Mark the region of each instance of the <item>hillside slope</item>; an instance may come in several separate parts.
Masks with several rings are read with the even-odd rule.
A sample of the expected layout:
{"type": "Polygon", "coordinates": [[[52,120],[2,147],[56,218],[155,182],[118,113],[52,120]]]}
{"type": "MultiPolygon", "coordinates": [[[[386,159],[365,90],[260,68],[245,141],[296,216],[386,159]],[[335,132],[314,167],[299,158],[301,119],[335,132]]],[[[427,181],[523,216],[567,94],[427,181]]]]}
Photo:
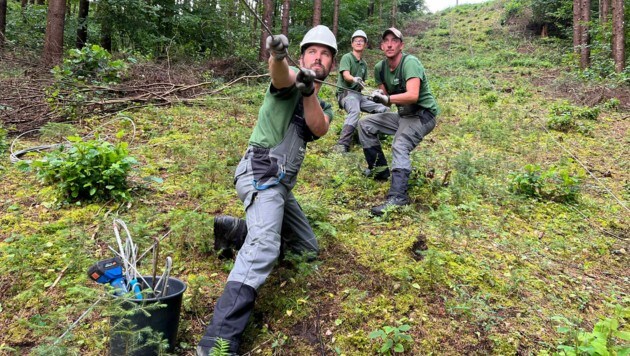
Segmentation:
{"type": "MultiPolygon", "coordinates": [[[[426,68],[441,110],[437,127],[413,153],[412,205],[374,219],[368,209],[381,201],[389,186],[362,177],[364,158],[358,145],[346,156],[332,153],[344,116],[338,108],[330,134],[310,145],[295,193],[317,234],[323,251],[318,262],[311,265],[298,260],[282,262],[261,289],[242,351],[257,355],[376,354],[384,342],[368,337],[373,330],[408,325],[412,341],[402,341],[405,355],[444,354],[525,354],[553,352],[559,344],[573,345],[570,336],[578,330],[591,331],[597,322],[610,317],[628,332],[630,276],[628,252],[630,179],[627,89],[589,86],[568,75],[561,42],[524,37],[501,26],[502,5],[493,3],[461,6],[411,23],[404,28],[406,50],[418,56],[426,68]],[[590,90],[600,96],[583,96],[590,90]],[[576,95],[570,88],[583,88],[576,95]]],[[[0,354],[66,354],[101,355],[108,349],[109,314],[116,309],[108,298],[90,309],[104,289],[85,278],[87,268],[96,261],[112,256],[106,245],[115,245],[112,218],[124,219],[142,252],[161,236],[161,256],[173,256],[174,275],[187,282],[177,354],[192,355],[231,267],[231,261],[220,260],[212,250],[212,217],[217,214],[244,216],[232,184],[233,171],[246,146],[266,85],[234,86],[208,99],[205,107],[148,108],[116,118],[92,118],[74,126],[80,135],[97,128],[111,133],[124,128],[131,153],[140,163],[131,178],[134,189],[132,203],[84,203],[60,207],[51,187],[43,187],[32,173],[21,172],[4,153],[0,167],[0,324],[0,354]],[[60,336],[88,309],[87,316],[61,340],[60,336]]],[[[39,145],[53,138],[20,138],[18,147],[39,145]]],[[[323,87],[322,96],[333,103],[334,87],[323,87]]],[[[373,50],[368,57],[371,66],[381,55],[373,50]]],[[[148,274],[151,268],[148,258],[140,269],[148,274]]],[[[390,141],[386,141],[386,153],[391,159],[390,141]]],[[[623,342],[615,335],[610,344],[623,342]]]]}

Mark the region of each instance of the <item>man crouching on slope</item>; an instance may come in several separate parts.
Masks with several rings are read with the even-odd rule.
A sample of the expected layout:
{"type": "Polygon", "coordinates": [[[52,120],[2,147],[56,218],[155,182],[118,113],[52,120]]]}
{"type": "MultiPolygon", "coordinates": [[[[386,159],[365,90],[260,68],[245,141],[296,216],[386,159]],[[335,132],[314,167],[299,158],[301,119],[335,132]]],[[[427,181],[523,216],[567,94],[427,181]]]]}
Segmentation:
{"type": "Polygon", "coordinates": [[[212,320],[197,348],[197,355],[205,356],[212,352],[219,338],[228,342],[231,355],[238,352],[246,325],[253,309],[258,289],[266,280],[281,252],[281,248],[296,253],[317,255],[318,244],[313,231],[292,192],[299,171],[305,155],[307,142],[317,139],[327,133],[333,114],[331,105],[320,100],[317,95],[321,85],[316,79],[323,81],[334,67],[334,60],[337,50],[336,38],[328,28],[320,25],[309,30],[301,43],[300,69],[288,65],[287,58],[288,39],[283,35],[267,37],[267,48],[270,52],[269,69],[271,80],[247,149],[236,170],[235,183],[239,199],[244,203],[246,221],[226,216],[215,218],[215,247],[218,242],[240,250],[237,256],[223,293],[216,303],[212,320]]]}

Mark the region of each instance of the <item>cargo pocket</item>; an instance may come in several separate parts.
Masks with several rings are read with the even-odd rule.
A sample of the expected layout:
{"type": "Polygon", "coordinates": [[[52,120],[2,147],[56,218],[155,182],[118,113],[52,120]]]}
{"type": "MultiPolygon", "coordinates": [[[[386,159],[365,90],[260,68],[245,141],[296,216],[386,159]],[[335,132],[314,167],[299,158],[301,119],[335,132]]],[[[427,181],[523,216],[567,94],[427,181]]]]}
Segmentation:
{"type": "Polygon", "coordinates": [[[436,121],[435,117],[432,113],[427,110],[423,110],[420,114],[420,120],[422,124],[423,137],[432,132],[436,125],[436,121]]]}
{"type": "Polygon", "coordinates": [[[255,200],[258,193],[257,191],[251,191],[247,193],[248,194],[244,197],[243,202],[244,210],[247,211],[251,206],[255,200]]]}
{"type": "Polygon", "coordinates": [[[242,159],[239,163],[235,171],[233,183],[235,186],[239,178],[247,172],[247,168],[249,161],[248,159],[242,159]]]}

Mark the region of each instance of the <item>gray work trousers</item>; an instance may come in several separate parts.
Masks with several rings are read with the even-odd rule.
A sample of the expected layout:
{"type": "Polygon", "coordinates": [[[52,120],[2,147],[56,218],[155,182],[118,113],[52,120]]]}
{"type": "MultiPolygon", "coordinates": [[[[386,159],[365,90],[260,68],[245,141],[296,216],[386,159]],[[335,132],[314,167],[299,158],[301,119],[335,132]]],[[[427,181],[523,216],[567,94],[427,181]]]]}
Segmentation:
{"type": "Polygon", "coordinates": [[[410,154],[424,138],[428,134],[433,130],[436,124],[435,116],[427,110],[422,110],[415,115],[402,117],[397,113],[381,113],[366,116],[359,124],[359,137],[362,147],[365,148],[380,146],[378,134],[394,135],[392,147],[392,170],[401,169],[411,171],[411,165],[410,154]]]}
{"type": "Polygon", "coordinates": [[[243,283],[257,289],[262,285],[271,272],[280,254],[281,246],[291,252],[301,254],[317,254],[319,250],[316,238],[307,219],[290,189],[281,183],[263,190],[256,190],[252,184],[251,164],[249,158],[244,158],[240,163],[236,171],[242,170],[247,173],[237,176],[236,187],[237,193],[245,208],[248,233],[244,243],[237,256],[232,270],[228,277],[228,282],[233,281],[243,283]],[[283,223],[290,232],[281,235],[283,223]]]}
{"type": "Polygon", "coordinates": [[[361,111],[368,113],[382,113],[387,112],[390,110],[387,106],[377,103],[358,93],[348,91],[340,101],[340,106],[348,113],[344,121],[344,125],[349,125],[356,128],[359,120],[361,111]]]}

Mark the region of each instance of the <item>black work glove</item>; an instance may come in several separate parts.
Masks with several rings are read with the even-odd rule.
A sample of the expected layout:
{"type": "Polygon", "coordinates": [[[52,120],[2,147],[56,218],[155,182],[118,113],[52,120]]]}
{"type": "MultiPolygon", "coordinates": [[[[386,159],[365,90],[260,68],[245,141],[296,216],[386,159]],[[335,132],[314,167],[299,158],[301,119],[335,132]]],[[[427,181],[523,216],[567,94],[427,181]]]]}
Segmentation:
{"type": "Polygon", "coordinates": [[[365,85],[365,83],[361,77],[354,77],[353,79],[353,83],[358,85],[359,89],[360,90],[364,89],[365,85]]]}
{"type": "Polygon", "coordinates": [[[377,103],[380,103],[384,105],[389,105],[390,103],[390,99],[388,95],[384,93],[381,89],[376,89],[372,94],[372,100],[377,103]]]}
{"type": "Polygon", "coordinates": [[[289,41],[285,35],[279,34],[281,35],[268,36],[266,40],[266,48],[275,59],[280,61],[284,59],[287,55],[287,49],[289,45],[289,41]]]}
{"type": "Polygon", "coordinates": [[[297,73],[296,80],[296,86],[300,91],[304,97],[309,97],[314,93],[315,89],[314,82],[316,74],[313,70],[303,68],[297,73]]]}

